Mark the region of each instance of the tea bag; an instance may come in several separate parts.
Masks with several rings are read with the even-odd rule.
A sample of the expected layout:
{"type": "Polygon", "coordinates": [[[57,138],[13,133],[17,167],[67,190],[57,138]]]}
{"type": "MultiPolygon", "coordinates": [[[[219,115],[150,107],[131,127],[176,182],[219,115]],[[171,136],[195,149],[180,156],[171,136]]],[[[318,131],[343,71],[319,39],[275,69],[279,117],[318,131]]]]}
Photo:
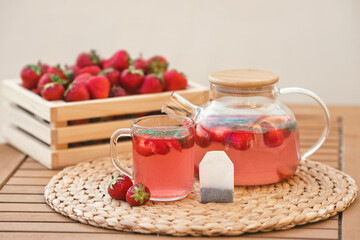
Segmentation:
{"type": "Polygon", "coordinates": [[[211,151],[206,153],[199,166],[200,190],[200,202],[203,203],[214,202],[223,203],[234,202],[234,167],[233,163],[224,151],[211,151]]]}

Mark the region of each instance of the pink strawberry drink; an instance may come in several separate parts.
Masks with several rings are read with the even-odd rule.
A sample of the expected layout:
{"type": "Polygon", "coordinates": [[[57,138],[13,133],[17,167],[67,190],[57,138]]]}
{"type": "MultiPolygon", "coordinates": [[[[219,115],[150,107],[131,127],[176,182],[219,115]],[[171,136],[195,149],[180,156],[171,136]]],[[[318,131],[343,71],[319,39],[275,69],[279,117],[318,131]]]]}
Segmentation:
{"type": "Polygon", "coordinates": [[[143,182],[147,185],[151,192],[151,199],[162,201],[176,200],[186,197],[191,191],[193,187],[194,175],[194,126],[188,128],[173,130],[139,130],[133,134],[133,149],[134,175],[135,183],[143,182]]]}
{"type": "Polygon", "coordinates": [[[225,151],[234,164],[234,177],[235,185],[256,185],[274,183],[291,177],[295,172],[300,159],[298,135],[297,125],[295,121],[290,119],[285,116],[220,116],[212,117],[211,116],[197,124],[195,136],[195,175],[197,175],[200,161],[208,151],[225,151]]]}

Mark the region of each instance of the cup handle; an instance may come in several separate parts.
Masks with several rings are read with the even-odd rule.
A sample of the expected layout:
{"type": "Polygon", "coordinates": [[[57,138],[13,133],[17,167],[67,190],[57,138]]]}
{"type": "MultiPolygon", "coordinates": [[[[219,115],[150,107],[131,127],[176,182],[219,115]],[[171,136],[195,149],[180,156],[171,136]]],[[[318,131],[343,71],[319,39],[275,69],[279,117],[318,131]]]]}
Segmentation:
{"type": "Polygon", "coordinates": [[[288,88],[283,88],[279,90],[279,94],[298,93],[306,95],[312,98],[322,107],[324,115],[325,122],[325,126],[323,131],[320,137],[316,143],[307,151],[303,154],[302,155],[301,160],[305,159],[311,155],[320,148],[323,143],[328,135],[329,134],[330,126],[330,115],[328,110],[325,104],[320,98],[318,95],[313,92],[306,89],[294,87],[290,87],[288,88]]]}
{"type": "Polygon", "coordinates": [[[131,137],[131,129],[127,128],[122,128],[124,129],[119,129],[115,131],[112,135],[110,139],[110,151],[112,162],[116,169],[123,173],[132,179],[133,179],[133,175],[132,170],[133,169],[129,168],[122,163],[120,161],[118,157],[117,142],[120,137],[131,137]]]}

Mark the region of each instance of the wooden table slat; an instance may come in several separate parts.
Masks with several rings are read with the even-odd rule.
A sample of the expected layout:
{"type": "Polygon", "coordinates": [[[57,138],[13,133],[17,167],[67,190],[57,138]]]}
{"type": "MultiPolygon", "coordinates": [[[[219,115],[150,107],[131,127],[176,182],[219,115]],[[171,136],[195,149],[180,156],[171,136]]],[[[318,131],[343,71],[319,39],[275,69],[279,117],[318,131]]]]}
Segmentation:
{"type": "Polygon", "coordinates": [[[38,195],[22,194],[0,194],[0,203],[45,203],[45,199],[43,195],[38,195]]]}
{"type": "Polygon", "coordinates": [[[47,204],[35,203],[0,203],[0,213],[1,211],[8,212],[49,212],[53,212],[53,209],[48,206],[47,204]]]}
{"type": "Polygon", "coordinates": [[[1,144],[0,147],[0,190],[2,187],[7,181],[10,177],[15,171],[25,158],[25,154],[21,153],[8,145],[1,144]]]}
{"type": "Polygon", "coordinates": [[[69,218],[59,214],[55,212],[0,212],[0,222],[75,222],[75,221],[69,218]]]}
{"type": "Polygon", "coordinates": [[[6,185],[1,189],[0,194],[5,193],[25,194],[39,194],[43,195],[44,191],[44,186],[34,186],[28,187],[30,186],[14,185],[6,185]]]}

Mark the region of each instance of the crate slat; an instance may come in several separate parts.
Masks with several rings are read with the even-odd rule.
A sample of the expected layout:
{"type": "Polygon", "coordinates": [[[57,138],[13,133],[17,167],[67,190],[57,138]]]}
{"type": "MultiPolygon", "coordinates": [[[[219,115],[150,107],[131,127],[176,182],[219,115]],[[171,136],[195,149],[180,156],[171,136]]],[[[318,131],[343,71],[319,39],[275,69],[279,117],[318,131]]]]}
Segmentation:
{"type": "Polygon", "coordinates": [[[51,135],[50,127],[48,123],[46,123],[20,108],[15,105],[8,102],[3,103],[3,109],[5,113],[6,119],[5,121],[17,126],[23,129],[26,129],[30,134],[35,135],[41,140],[50,145],[52,140],[51,135]]]}
{"type": "Polygon", "coordinates": [[[12,125],[8,125],[4,127],[3,134],[8,143],[9,143],[16,148],[34,158],[46,167],[51,168],[52,166],[51,160],[52,158],[52,152],[51,148],[44,143],[40,141],[32,136],[24,132],[12,125]]]}
{"type": "Polygon", "coordinates": [[[71,126],[54,128],[51,133],[54,144],[61,144],[91,140],[108,139],[114,131],[120,128],[128,128],[131,126],[131,122],[136,118],[129,118],[129,119],[109,121],[107,122],[94,123],[75,125],[71,126]]]}

